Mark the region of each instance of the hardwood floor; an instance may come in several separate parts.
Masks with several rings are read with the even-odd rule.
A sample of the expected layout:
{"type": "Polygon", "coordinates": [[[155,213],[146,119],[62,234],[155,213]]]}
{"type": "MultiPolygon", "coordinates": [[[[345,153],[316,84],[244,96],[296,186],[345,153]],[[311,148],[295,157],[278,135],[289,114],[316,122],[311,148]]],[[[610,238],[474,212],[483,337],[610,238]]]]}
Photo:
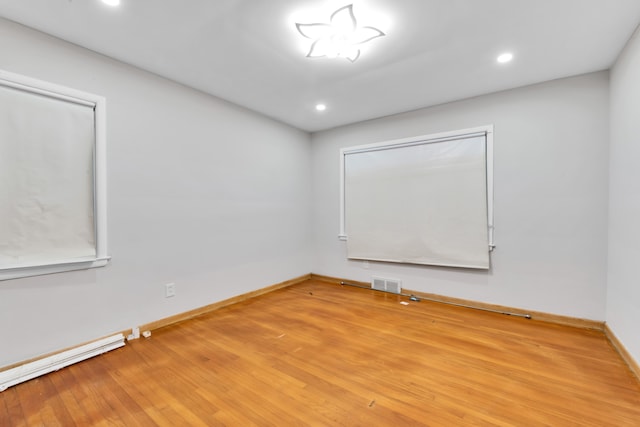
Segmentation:
{"type": "Polygon", "coordinates": [[[640,426],[640,384],[601,332],[556,325],[424,301],[399,304],[407,298],[373,291],[309,281],[154,331],[151,338],[131,342],[125,347],[0,392],[0,426],[224,426],[640,426]]]}

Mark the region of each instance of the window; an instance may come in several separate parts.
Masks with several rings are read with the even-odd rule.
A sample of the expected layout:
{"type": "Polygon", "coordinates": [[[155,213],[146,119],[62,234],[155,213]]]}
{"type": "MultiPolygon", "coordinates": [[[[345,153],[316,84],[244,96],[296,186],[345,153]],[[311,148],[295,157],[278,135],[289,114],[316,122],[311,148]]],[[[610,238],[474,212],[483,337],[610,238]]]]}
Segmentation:
{"type": "Polygon", "coordinates": [[[493,221],[492,126],[341,149],[341,224],[340,237],[347,242],[347,258],[367,260],[485,269],[490,267],[489,253],[493,246],[493,221]]]}
{"type": "Polygon", "coordinates": [[[5,72],[0,73],[0,279],[4,280],[21,277],[102,266],[108,263],[106,235],[106,192],[105,103],[104,98],[5,72]]]}

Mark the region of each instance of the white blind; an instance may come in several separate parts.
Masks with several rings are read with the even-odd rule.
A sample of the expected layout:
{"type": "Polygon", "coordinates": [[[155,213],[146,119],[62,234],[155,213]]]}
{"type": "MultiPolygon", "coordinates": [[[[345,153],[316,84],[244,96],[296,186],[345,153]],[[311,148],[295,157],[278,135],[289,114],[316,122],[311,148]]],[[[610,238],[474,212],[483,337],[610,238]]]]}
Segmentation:
{"type": "Polygon", "coordinates": [[[13,268],[28,265],[41,265],[96,257],[96,236],[94,216],[94,170],[95,124],[93,107],[84,103],[77,103],[42,95],[12,87],[0,86],[0,268],[13,268]]]}
{"type": "Polygon", "coordinates": [[[374,147],[370,149],[348,150],[344,153],[344,208],[348,258],[393,262],[489,269],[489,240],[487,174],[487,147],[486,134],[471,136],[460,136],[459,138],[374,147]]]}

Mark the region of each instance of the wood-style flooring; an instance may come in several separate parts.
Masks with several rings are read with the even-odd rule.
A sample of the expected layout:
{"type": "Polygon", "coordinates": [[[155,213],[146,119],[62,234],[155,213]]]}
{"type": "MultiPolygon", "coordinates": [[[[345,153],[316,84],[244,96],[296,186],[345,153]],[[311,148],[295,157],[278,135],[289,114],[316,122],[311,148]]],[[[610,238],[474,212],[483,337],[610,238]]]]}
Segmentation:
{"type": "Polygon", "coordinates": [[[0,392],[0,426],[463,426],[640,426],[640,384],[601,332],[556,325],[431,302],[413,302],[399,296],[350,287],[307,281],[174,325],[155,330],[150,338],[129,342],[127,346],[0,392]]]}

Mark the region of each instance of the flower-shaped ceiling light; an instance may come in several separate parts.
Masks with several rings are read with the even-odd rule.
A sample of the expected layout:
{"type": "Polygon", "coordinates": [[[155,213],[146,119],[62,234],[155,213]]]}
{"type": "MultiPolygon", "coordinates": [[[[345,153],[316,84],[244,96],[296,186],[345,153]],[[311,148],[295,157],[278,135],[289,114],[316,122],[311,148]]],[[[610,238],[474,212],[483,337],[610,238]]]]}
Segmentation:
{"type": "Polygon", "coordinates": [[[360,55],[360,45],[375,38],[386,35],[383,32],[376,28],[368,26],[358,27],[353,11],[353,5],[348,5],[337,10],[330,16],[330,23],[315,23],[307,24],[295,23],[298,30],[304,37],[314,40],[306,57],[343,57],[354,63],[360,55]]]}

